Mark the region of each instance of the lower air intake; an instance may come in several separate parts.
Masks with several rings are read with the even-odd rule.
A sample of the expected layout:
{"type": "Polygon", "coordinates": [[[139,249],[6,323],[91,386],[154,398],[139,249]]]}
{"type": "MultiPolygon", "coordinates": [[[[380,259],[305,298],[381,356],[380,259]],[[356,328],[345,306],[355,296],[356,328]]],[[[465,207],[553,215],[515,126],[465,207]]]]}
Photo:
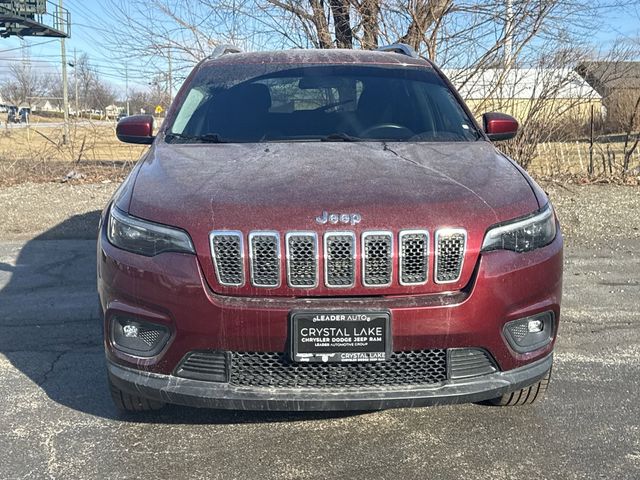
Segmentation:
{"type": "Polygon", "coordinates": [[[449,349],[449,374],[451,379],[458,379],[478,376],[492,373],[497,371],[497,367],[489,353],[483,349],[464,348],[449,349]]]}
{"type": "Polygon", "coordinates": [[[252,387],[307,388],[327,389],[336,388],[357,388],[395,386],[412,386],[436,384],[447,380],[447,357],[445,349],[433,349],[401,352],[393,352],[386,362],[358,363],[318,363],[310,364],[290,362],[287,354],[275,352],[231,352],[231,367],[229,383],[236,386],[252,387]]]}
{"type": "Polygon", "coordinates": [[[217,351],[204,351],[202,352],[194,352],[187,354],[176,370],[175,375],[184,378],[221,383],[228,381],[228,370],[227,365],[228,356],[227,352],[217,351]]]}

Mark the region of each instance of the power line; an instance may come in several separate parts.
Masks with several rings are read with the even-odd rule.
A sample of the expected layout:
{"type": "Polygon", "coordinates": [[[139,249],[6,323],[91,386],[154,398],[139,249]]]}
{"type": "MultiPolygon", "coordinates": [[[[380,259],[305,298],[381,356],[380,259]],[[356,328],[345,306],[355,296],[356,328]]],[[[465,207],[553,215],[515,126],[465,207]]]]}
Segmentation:
{"type": "Polygon", "coordinates": [[[32,44],[28,44],[18,47],[12,48],[10,49],[0,50],[0,53],[4,53],[13,51],[26,49],[31,47],[36,46],[47,44],[57,41],[58,40],[50,40],[46,41],[32,44]]]}

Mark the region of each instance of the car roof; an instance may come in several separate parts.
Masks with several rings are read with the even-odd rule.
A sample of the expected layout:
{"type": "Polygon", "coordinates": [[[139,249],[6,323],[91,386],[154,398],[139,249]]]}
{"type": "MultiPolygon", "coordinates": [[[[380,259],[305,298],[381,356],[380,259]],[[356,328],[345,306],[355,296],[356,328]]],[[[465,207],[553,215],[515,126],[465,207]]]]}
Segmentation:
{"type": "Polygon", "coordinates": [[[214,59],[204,60],[202,67],[211,65],[274,64],[360,64],[410,66],[431,67],[429,62],[420,58],[414,58],[404,54],[371,50],[341,49],[293,49],[288,50],[240,53],[229,53],[214,59]]]}

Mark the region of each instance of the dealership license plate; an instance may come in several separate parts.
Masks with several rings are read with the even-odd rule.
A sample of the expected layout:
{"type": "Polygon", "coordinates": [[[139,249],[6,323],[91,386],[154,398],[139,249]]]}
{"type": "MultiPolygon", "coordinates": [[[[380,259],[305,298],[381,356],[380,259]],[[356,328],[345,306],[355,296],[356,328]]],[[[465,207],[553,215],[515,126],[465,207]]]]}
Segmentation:
{"type": "Polygon", "coordinates": [[[291,351],[292,359],[297,362],[330,362],[334,363],[353,362],[378,362],[387,360],[391,352],[390,317],[389,312],[314,312],[304,311],[292,313],[290,318],[291,338],[291,351]]]}

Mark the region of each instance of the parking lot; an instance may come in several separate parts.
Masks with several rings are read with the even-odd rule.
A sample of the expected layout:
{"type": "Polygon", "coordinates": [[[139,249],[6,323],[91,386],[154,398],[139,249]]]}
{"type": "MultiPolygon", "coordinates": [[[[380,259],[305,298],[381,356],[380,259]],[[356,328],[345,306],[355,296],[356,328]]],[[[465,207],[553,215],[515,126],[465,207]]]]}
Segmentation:
{"type": "MultiPolygon", "coordinates": [[[[116,411],[107,392],[95,282],[95,241],[91,239],[98,214],[95,208],[76,215],[68,214],[35,234],[0,231],[0,478],[8,478],[442,478],[500,479],[505,478],[583,479],[588,478],[640,479],[640,235],[638,231],[638,189],[628,188],[620,198],[629,198],[633,216],[626,217],[611,204],[613,196],[606,188],[595,196],[603,201],[583,204],[584,198],[558,190],[558,210],[566,226],[567,238],[564,301],[554,374],[546,400],[536,406],[505,409],[474,405],[451,406],[340,414],[230,412],[174,407],[153,415],[123,416],[116,411]]],[[[20,207],[0,199],[0,220],[20,216],[20,207]]]]}

